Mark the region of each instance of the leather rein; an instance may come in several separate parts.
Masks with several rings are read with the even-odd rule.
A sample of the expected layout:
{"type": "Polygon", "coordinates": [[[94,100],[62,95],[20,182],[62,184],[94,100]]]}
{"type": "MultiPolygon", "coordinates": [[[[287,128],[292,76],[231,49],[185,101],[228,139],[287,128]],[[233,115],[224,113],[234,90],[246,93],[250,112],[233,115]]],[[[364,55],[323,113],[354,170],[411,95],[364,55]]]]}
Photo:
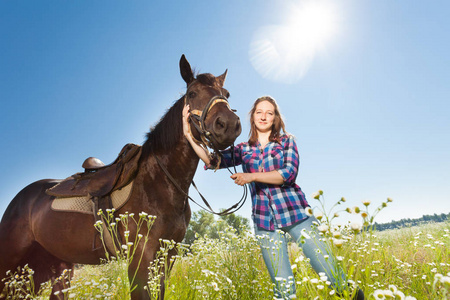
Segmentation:
{"type": "MultiPolygon", "coordinates": [[[[200,135],[201,141],[197,139],[191,134],[191,136],[195,142],[203,148],[209,155],[208,146],[215,151],[213,153],[219,158],[218,164],[220,164],[220,158],[222,155],[220,151],[215,147],[212,140],[214,137],[210,132],[206,130],[204,123],[207,114],[216,103],[224,102],[231,111],[236,112],[230,108],[228,100],[224,95],[217,95],[212,97],[202,111],[198,110],[191,110],[189,120],[200,135]]],[[[248,192],[246,184],[243,186],[244,190],[243,195],[239,201],[229,208],[220,212],[215,212],[206,199],[199,191],[194,181],[192,181],[192,184],[200,196],[207,208],[206,208],[198,203],[181,188],[173,177],[163,165],[156,154],[154,156],[158,164],[175,187],[189,199],[203,209],[213,214],[220,216],[230,215],[240,209],[246,201],[248,192]]],[[[234,155],[234,143],[232,146],[232,156],[234,172],[237,173],[234,163],[235,158],[234,155]]],[[[226,167],[231,174],[234,174],[227,165],[226,167]]],[[[185,106],[187,103],[185,95],[185,106]]]]}

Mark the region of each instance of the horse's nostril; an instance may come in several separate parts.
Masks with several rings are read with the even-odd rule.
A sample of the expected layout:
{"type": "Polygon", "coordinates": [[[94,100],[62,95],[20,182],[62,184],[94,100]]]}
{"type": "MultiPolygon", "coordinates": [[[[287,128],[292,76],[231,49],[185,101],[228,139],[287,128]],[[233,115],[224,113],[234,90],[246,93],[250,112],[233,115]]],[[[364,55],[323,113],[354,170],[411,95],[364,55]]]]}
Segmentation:
{"type": "Polygon", "coordinates": [[[215,123],[216,125],[216,129],[218,129],[219,130],[224,128],[225,126],[225,122],[222,121],[221,118],[217,118],[215,123]]]}

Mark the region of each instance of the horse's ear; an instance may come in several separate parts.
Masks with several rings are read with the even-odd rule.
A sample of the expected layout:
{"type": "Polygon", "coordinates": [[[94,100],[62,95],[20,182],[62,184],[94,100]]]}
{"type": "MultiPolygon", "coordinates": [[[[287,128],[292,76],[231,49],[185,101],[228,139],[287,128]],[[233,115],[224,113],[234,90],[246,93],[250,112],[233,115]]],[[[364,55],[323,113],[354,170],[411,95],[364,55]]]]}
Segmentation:
{"type": "Polygon", "coordinates": [[[180,59],[179,66],[180,64],[180,72],[182,77],[187,84],[188,85],[194,80],[194,76],[191,67],[184,54],[183,54],[180,59]]]}
{"type": "Polygon", "coordinates": [[[216,78],[220,86],[223,87],[227,74],[227,70],[228,71],[227,69],[224,73],[216,78]]]}

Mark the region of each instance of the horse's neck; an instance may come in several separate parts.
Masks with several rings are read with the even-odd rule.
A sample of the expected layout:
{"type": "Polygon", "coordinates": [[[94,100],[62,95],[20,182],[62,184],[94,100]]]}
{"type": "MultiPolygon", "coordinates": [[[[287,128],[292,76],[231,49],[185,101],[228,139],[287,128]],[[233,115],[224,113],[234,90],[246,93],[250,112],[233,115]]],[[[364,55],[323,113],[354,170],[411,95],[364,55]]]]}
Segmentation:
{"type": "Polygon", "coordinates": [[[170,150],[163,153],[149,153],[144,161],[141,162],[140,170],[144,170],[143,172],[139,172],[143,178],[144,182],[155,181],[155,176],[166,177],[157,182],[169,182],[169,185],[173,186],[177,185],[187,193],[196,171],[199,162],[199,158],[184,137],[182,137],[175,147],[170,150]],[[176,182],[176,185],[167,177],[166,170],[176,182]]]}
{"type": "Polygon", "coordinates": [[[171,151],[166,154],[167,158],[167,169],[171,171],[171,175],[174,177],[179,178],[179,180],[184,180],[188,185],[186,189],[186,193],[192,181],[199,162],[199,158],[194,151],[187,141],[185,137],[183,137],[179,144],[171,151]]]}

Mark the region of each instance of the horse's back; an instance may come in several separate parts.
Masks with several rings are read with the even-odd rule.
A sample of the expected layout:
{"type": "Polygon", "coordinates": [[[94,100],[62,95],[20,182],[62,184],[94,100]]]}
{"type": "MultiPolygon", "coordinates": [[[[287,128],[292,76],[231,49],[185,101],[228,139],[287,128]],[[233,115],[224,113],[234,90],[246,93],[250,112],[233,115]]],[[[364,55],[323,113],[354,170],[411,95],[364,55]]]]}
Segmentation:
{"type": "Polygon", "coordinates": [[[16,222],[20,218],[29,216],[30,210],[34,204],[38,201],[42,199],[42,196],[46,195],[44,191],[49,188],[60,182],[60,180],[48,179],[44,179],[32,183],[27,186],[20,191],[13,199],[8,206],[3,215],[0,227],[0,235],[2,230],[5,223],[16,222]]]}

